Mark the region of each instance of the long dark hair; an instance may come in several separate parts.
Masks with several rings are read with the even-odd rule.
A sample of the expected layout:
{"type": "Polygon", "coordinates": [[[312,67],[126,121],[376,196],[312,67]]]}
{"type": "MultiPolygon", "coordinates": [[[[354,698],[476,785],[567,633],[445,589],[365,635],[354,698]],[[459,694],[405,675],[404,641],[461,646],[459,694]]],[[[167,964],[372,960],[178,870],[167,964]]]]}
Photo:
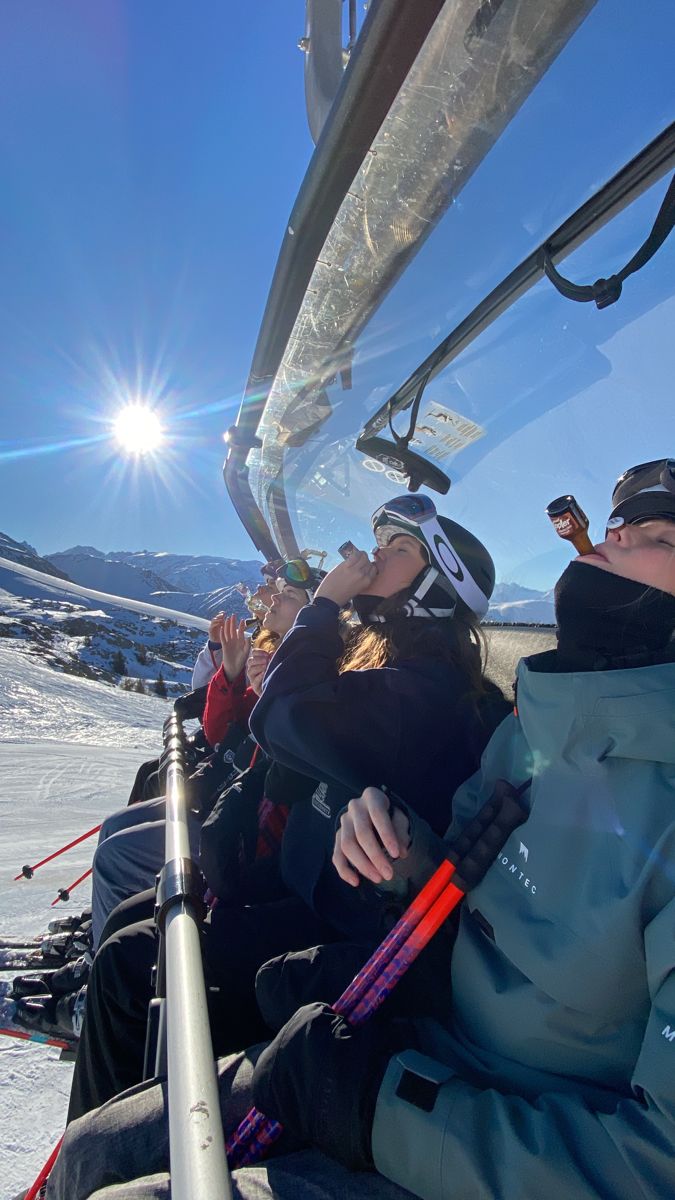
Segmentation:
{"type": "Polygon", "coordinates": [[[340,673],[357,670],[374,669],[395,665],[397,661],[412,658],[429,658],[446,662],[457,670],[466,680],[466,694],[477,705],[487,691],[484,676],[484,669],[487,659],[487,643],[477,620],[466,606],[458,604],[455,614],[451,619],[437,620],[401,615],[401,604],[407,597],[407,590],[382,601],[376,610],[384,619],[381,623],[357,627],[349,639],[339,665],[340,673]]]}

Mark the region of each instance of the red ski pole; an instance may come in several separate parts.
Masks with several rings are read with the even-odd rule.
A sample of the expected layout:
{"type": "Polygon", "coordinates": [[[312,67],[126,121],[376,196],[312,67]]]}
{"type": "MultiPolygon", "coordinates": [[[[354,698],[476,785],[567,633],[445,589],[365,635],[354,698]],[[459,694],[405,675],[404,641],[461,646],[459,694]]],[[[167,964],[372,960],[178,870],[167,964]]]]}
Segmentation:
{"type": "Polygon", "coordinates": [[[68,887],[59,889],[58,895],[51,905],[53,907],[60,901],[65,901],[69,900],[71,892],[82,882],[92,874],[93,867],[92,869],[91,867],[86,871],[68,887]]]}
{"type": "Polygon", "coordinates": [[[38,868],[97,833],[101,828],[101,823],[38,862],[32,866],[24,865],[18,875],[13,880],[17,881],[23,878],[30,879],[38,868]]]}
{"type": "Polygon", "coordinates": [[[55,1162],[63,1140],[63,1135],[62,1135],[34,1182],[24,1196],[24,1200],[38,1200],[39,1195],[43,1186],[47,1181],[55,1162]]]}
{"type": "MultiPolygon", "coordinates": [[[[499,780],[492,799],[462,833],[450,852],[450,861],[444,860],[386,938],[332,1007],[354,1025],[361,1025],[382,1003],[408,968],[469,890],[478,884],[513,830],[522,823],[527,815],[517,799],[529,784],[529,780],[518,790],[499,780]]],[[[225,1148],[231,1169],[256,1162],[280,1135],[283,1127],[253,1107],[230,1137],[225,1148]]]]}
{"type": "MultiPolygon", "coordinates": [[[[333,1006],[334,1011],[341,1014],[352,1024],[361,1024],[376,1010],[453,909],[463,899],[465,892],[449,882],[438,898],[412,930],[409,937],[389,961],[383,961],[384,942],[362,970],[369,974],[376,965],[382,970],[382,977],[376,976],[371,988],[364,993],[361,985],[361,971],[333,1006]],[[351,990],[362,998],[352,1011],[346,998],[351,990]]],[[[253,1107],[227,1142],[226,1149],[230,1170],[258,1162],[268,1147],[274,1143],[283,1131],[283,1125],[269,1118],[253,1107]]],[[[428,882],[435,884],[447,864],[442,864],[428,882]]],[[[408,911],[400,920],[405,921],[408,916],[408,911]]]]}

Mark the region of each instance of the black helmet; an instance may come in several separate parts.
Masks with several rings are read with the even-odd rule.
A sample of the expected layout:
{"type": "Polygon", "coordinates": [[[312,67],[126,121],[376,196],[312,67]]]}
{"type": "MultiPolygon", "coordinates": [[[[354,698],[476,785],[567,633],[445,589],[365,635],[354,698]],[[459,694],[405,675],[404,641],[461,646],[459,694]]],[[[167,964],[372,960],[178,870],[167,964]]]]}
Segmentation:
{"type": "Polygon", "coordinates": [[[675,520],[675,458],[650,461],[628,469],[619,477],[612,494],[612,510],[608,521],[617,525],[621,521],[630,524],[651,519],[675,520]]]}
{"type": "Polygon", "coordinates": [[[414,580],[404,606],[405,615],[438,618],[452,618],[459,602],[479,619],[486,614],[495,582],[495,570],[493,560],[481,542],[464,527],[446,517],[438,515],[433,501],[424,495],[409,494],[389,500],[373,514],[372,525],[378,545],[385,546],[396,536],[404,533],[416,538],[423,546],[430,562],[414,580]]]}

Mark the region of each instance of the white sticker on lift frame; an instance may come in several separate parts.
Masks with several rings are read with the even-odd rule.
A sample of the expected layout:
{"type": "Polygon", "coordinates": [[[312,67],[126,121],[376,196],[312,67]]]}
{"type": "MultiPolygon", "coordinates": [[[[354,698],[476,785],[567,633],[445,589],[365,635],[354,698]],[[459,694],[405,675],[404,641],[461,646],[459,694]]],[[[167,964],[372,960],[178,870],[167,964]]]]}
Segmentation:
{"type": "Polygon", "coordinates": [[[485,435],[485,429],[466,417],[436,402],[430,402],[417,425],[411,445],[417,447],[426,457],[440,461],[449,458],[485,435]]]}

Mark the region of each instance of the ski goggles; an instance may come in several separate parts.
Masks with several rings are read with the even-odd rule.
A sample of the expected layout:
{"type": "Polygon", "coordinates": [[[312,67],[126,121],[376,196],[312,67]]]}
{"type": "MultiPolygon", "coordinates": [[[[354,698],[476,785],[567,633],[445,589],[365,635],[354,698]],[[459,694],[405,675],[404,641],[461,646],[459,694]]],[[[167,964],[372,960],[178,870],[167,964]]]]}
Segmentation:
{"type": "Polygon", "coordinates": [[[422,524],[426,520],[437,516],[437,511],[434,503],[429,497],[422,495],[406,495],[392,498],[384,504],[373,514],[372,521],[374,530],[388,517],[395,519],[401,519],[416,524],[422,524]]]}
{"type": "Polygon", "coordinates": [[[432,500],[426,496],[414,495],[404,495],[388,501],[375,511],[372,518],[372,527],[378,546],[384,547],[397,535],[405,533],[418,539],[429,553],[431,550],[429,539],[421,529],[424,525],[437,520],[437,510],[432,500]]]}
{"type": "Polygon", "coordinates": [[[608,523],[608,528],[622,521],[629,524],[651,519],[675,520],[675,459],[670,458],[643,463],[629,469],[619,477],[612,494],[612,509],[608,523]]]}
{"type": "Polygon", "coordinates": [[[311,567],[305,559],[299,558],[289,560],[281,565],[277,573],[276,580],[276,585],[279,590],[283,590],[283,583],[308,591],[313,591],[318,585],[324,574],[311,567]]]}

